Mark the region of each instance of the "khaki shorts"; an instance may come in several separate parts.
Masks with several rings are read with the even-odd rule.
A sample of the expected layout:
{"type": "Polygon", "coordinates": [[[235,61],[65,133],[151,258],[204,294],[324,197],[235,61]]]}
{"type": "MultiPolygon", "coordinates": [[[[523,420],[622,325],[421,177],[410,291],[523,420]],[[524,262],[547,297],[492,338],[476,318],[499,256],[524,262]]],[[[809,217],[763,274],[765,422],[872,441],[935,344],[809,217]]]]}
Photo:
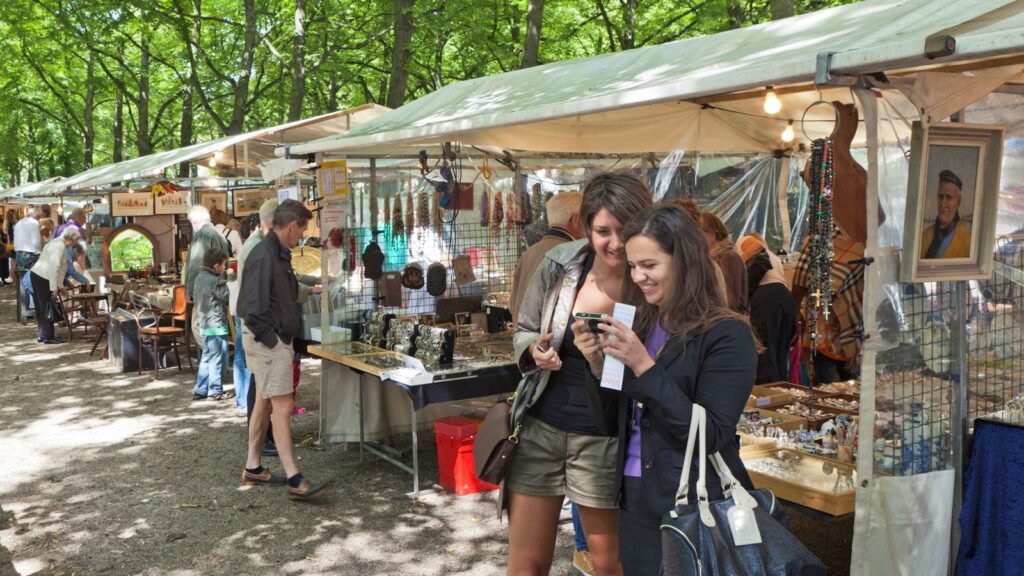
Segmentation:
{"type": "Polygon", "coordinates": [[[578,505],[595,508],[612,509],[618,506],[618,493],[616,489],[616,474],[618,439],[614,437],[594,436],[565,432],[527,415],[524,420],[519,443],[515,450],[510,466],[505,485],[508,490],[518,493],[535,496],[565,496],[578,505]]]}
{"type": "Polygon", "coordinates": [[[291,394],[293,390],[293,365],[294,351],[292,346],[279,341],[273,348],[269,348],[261,342],[257,341],[252,333],[243,326],[243,348],[248,369],[253,375],[255,379],[256,389],[264,399],[291,394]]]}

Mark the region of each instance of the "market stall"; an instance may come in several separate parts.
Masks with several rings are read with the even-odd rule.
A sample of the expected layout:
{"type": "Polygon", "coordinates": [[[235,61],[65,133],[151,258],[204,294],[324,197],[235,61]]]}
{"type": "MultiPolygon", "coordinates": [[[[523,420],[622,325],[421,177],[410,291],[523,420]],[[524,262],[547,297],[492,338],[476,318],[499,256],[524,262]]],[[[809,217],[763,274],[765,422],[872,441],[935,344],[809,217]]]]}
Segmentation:
{"type": "MultiPolygon", "coordinates": [[[[494,156],[508,159],[522,153],[656,153],[654,188],[659,198],[683,168],[719,154],[758,153],[785,158],[771,181],[748,179],[746,187],[768,190],[781,207],[815,142],[832,135],[838,112],[826,103],[835,101],[857,110],[861,120],[852,141],[851,156],[863,169],[860,217],[861,267],[863,320],[851,335],[859,341],[859,380],[837,389],[769,416],[770,428],[804,417],[808,438],[762,432],[748,440],[748,462],[762,479],[796,502],[820,502],[838,514],[850,510],[850,494],[855,492],[856,524],[852,571],[859,574],[946,573],[952,554],[936,554],[936,550],[956,550],[958,535],[953,520],[958,514],[970,418],[997,409],[1022,391],[1024,363],[1021,352],[1019,229],[1024,222],[1018,197],[1020,108],[1024,12],[1021,2],[889,2],[869,1],[721,34],[455,83],[348,134],[283,148],[278,153],[352,159],[398,148],[453,142],[503,151],[494,156]],[[947,266],[938,261],[949,244],[928,232],[928,219],[935,220],[934,193],[940,178],[966,194],[962,220],[971,224],[969,255],[947,266]],[[930,153],[945,147],[975,149],[974,163],[952,156],[931,163],[955,165],[955,179],[925,170],[930,153]],[[836,432],[810,429],[829,413],[836,432]],[[764,436],[772,434],[787,446],[765,449],[764,436]]],[[[782,224],[784,241],[803,236],[800,225],[814,217],[813,211],[782,224]]]]}

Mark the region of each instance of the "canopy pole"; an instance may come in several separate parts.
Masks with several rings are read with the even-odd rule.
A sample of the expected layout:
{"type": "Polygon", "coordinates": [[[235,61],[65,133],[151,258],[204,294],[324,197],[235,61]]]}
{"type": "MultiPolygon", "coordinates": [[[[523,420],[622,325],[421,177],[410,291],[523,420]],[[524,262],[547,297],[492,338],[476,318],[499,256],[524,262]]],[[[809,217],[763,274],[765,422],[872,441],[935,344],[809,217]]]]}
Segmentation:
{"type": "Polygon", "coordinates": [[[788,202],[789,176],[792,159],[790,155],[784,155],[781,159],[777,184],[777,202],[780,216],[783,239],[782,240],[782,246],[788,250],[792,234],[788,202]]]}
{"type": "MultiPolygon", "coordinates": [[[[875,493],[873,441],[875,430],[875,362],[876,358],[875,339],[862,344],[861,371],[861,398],[858,433],[860,440],[857,455],[857,479],[853,542],[850,571],[854,575],[870,575],[867,546],[871,526],[872,498],[875,493]]],[[[866,210],[867,236],[864,257],[878,257],[878,180],[879,176],[878,157],[879,150],[877,101],[874,92],[868,89],[856,87],[853,92],[860,109],[866,131],[867,149],[866,210]]],[[[870,304],[878,300],[874,293],[880,286],[876,275],[879,271],[868,268],[865,272],[864,292],[863,297],[865,314],[864,325],[868,326],[868,316],[872,314],[874,309],[870,304]]]]}
{"type": "Polygon", "coordinates": [[[249,171],[249,152],[248,141],[246,140],[243,144],[243,153],[244,175],[247,180],[250,176],[249,171]]]}

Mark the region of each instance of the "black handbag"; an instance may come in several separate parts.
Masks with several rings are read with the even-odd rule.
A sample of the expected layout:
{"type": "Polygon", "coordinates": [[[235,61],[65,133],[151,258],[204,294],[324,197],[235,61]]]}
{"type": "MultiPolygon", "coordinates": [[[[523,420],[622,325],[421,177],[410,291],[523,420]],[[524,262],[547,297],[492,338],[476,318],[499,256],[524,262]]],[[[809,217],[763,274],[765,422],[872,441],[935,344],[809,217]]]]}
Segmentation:
{"type": "Polygon", "coordinates": [[[695,576],[703,574],[738,576],[825,576],[827,569],[779,520],[781,512],[773,494],[767,489],[748,491],[737,481],[719,453],[712,454],[710,460],[722,481],[724,499],[709,502],[705,481],[706,465],[709,459],[706,452],[706,413],[702,406],[694,404],[693,411],[676,504],[662,519],[662,562],[660,572],[662,576],[695,576]],[[697,439],[699,443],[698,477],[696,486],[697,504],[688,503],[690,468],[697,439]]]}
{"type": "Polygon", "coordinates": [[[59,323],[64,322],[65,318],[64,308],[56,292],[52,292],[50,301],[47,312],[47,319],[55,323],[59,323]]]}
{"type": "Polygon", "coordinates": [[[534,394],[543,372],[539,370],[533,370],[525,374],[518,385],[515,393],[510,397],[495,404],[489,411],[484,420],[474,441],[473,449],[475,472],[479,479],[492,484],[501,484],[507,475],[508,467],[515,449],[518,444],[522,421],[529,406],[529,400],[534,394]]]}

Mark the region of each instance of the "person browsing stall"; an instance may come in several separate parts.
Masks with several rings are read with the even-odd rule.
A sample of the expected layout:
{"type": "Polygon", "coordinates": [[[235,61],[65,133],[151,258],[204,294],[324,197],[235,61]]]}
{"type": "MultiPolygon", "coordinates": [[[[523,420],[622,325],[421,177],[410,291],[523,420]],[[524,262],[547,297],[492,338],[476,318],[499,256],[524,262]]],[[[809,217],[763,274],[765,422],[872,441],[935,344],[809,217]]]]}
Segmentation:
{"type": "Polygon", "coordinates": [[[53,344],[61,342],[54,334],[53,293],[63,288],[67,279],[68,259],[65,252],[80,240],[80,236],[76,229],[70,228],[45,245],[38,259],[32,267],[30,273],[30,280],[35,308],[35,317],[37,324],[37,341],[47,344],[53,344]]]}
{"type": "Polygon", "coordinates": [[[621,228],[652,203],[647,185],[630,174],[607,173],[595,176],[584,186],[580,218],[587,239],[563,244],[549,251],[526,289],[516,320],[514,347],[519,366],[524,372],[538,368],[542,372],[522,426],[519,443],[509,466],[505,484],[509,510],[509,575],[549,574],[562,502],[566,497],[577,505],[597,574],[620,575],[617,524],[618,491],[614,481],[618,445],[616,420],[618,393],[603,393],[586,381],[587,363],[575,344],[579,331],[571,329],[577,313],[608,313],[621,298],[626,270],[621,228]]]}
{"type": "MultiPolygon", "coordinates": [[[[189,211],[187,216],[193,230],[189,250],[188,260],[185,271],[184,283],[187,300],[194,304],[194,284],[203,266],[204,256],[209,249],[216,247],[227,253],[231,250],[229,243],[216,229],[211,221],[210,213],[208,209],[200,205],[195,205],[189,211]]],[[[192,313],[191,330],[195,341],[202,348],[203,339],[200,333],[197,315],[192,313]]]]}
{"type": "MultiPolygon", "coordinates": [[[[622,361],[627,368],[618,422],[620,443],[617,477],[622,486],[618,532],[623,573],[627,576],[658,576],[661,557],[660,519],[674,506],[693,405],[699,404],[708,411],[707,452],[719,452],[744,487],[753,488],[740,458],[735,429],[755,379],[757,364],[756,340],[745,318],[731,310],[717,285],[717,279],[703,233],[678,205],[661,205],[631,220],[622,232],[631,281],[625,289],[626,302],[638,305],[633,330],[607,315],[598,326],[601,336],[580,331],[577,342],[596,381],[607,355],[622,361]]],[[[719,478],[709,466],[707,486],[711,500],[722,497],[719,478]]],[[[696,485],[690,484],[691,499],[695,499],[696,485]]]]}
{"type": "Polygon", "coordinates": [[[26,271],[32,268],[39,256],[43,246],[40,224],[36,217],[37,213],[36,208],[31,207],[26,210],[25,216],[16,223],[13,230],[13,239],[17,268],[26,271]]]}
{"type": "Polygon", "coordinates": [[[325,486],[311,483],[303,477],[296,463],[292,441],[291,422],[294,406],[292,379],[294,351],[293,341],[302,334],[301,308],[298,303],[298,282],[291,265],[291,248],[298,246],[313,214],[298,201],[286,199],[274,213],[273,228],[247,257],[239,302],[244,319],[243,339],[248,367],[255,377],[256,395],[249,431],[248,454],[242,478],[244,484],[287,484],[287,496],[294,500],[308,500],[325,486]],[[268,425],[273,420],[278,454],[287,476],[287,481],[261,466],[261,454],[268,425]]]}
{"type": "MultiPolygon", "coordinates": [[[[510,300],[512,317],[516,317],[528,284],[548,251],[557,246],[584,237],[579,213],[583,195],[575,191],[564,191],[550,198],[545,205],[545,212],[549,226],[548,231],[522,254],[514,273],[510,300]]],[[[572,516],[575,539],[575,549],[573,559],[573,568],[587,576],[593,574],[593,562],[586,541],[577,506],[572,503],[572,516]]]]}
{"type": "Polygon", "coordinates": [[[510,299],[512,317],[515,318],[526,291],[526,287],[549,250],[564,243],[582,238],[584,235],[579,213],[583,195],[575,191],[566,191],[553,196],[545,205],[546,216],[550,227],[547,233],[523,253],[514,272],[510,299]]]}
{"type": "Polygon", "coordinates": [[[198,318],[201,334],[204,340],[202,354],[197,371],[196,382],[193,391],[193,400],[221,400],[234,395],[223,391],[222,377],[223,367],[227,359],[229,330],[227,308],[229,296],[225,271],[228,256],[219,248],[213,247],[204,254],[204,265],[196,280],[194,288],[195,303],[194,312],[198,318]]]}

